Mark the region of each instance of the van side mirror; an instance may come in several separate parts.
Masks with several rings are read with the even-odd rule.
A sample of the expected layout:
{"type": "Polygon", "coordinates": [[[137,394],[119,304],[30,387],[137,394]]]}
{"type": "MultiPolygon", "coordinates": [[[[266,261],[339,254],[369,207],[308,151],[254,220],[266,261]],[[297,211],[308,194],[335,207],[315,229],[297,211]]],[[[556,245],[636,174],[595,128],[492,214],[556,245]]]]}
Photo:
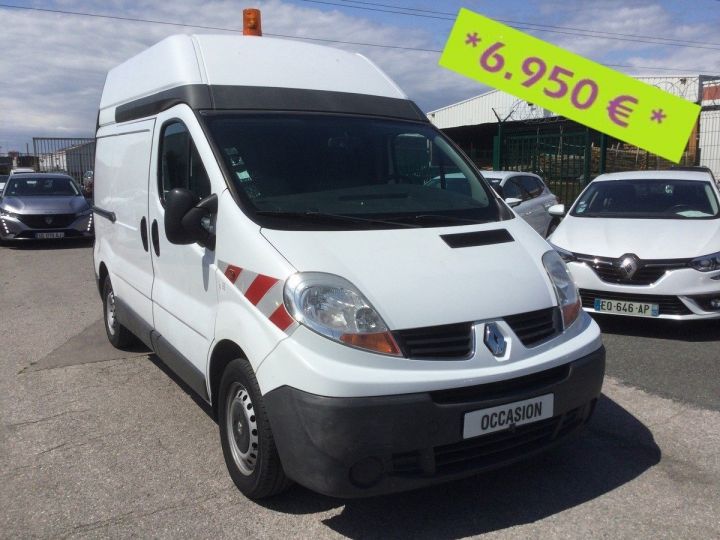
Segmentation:
{"type": "Polygon", "coordinates": [[[550,206],[547,211],[551,216],[558,217],[562,217],[564,216],[566,212],[565,205],[563,204],[555,204],[557,205],[550,206]]]}
{"type": "Polygon", "coordinates": [[[516,198],[511,198],[513,197],[504,199],[505,203],[512,208],[516,207],[523,202],[522,199],[516,198]]]}
{"type": "Polygon", "coordinates": [[[215,250],[215,235],[212,229],[212,216],[217,213],[217,195],[213,194],[201,200],[191,191],[183,188],[175,188],[166,195],[164,223],[166,236],[169,242],[178,245],[185,245],[196,243],[211,250],[215,250]]]}

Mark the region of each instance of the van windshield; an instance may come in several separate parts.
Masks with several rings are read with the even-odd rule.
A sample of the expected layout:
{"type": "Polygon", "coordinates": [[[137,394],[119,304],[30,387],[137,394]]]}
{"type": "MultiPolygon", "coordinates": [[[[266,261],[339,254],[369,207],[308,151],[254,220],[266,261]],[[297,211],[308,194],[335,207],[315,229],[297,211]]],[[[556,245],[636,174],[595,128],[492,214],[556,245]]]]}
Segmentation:
{"type": "Polygon", "coordinates": [[[312,223],[311,228],[372,228],[427,227],[498,221],[508,217],[483,179],[452,147],[440,132],[428,124],[364,117],[306,114],[209,114],[205,117],[210,134],[221,154],[239,195],[258,223],[271,228],[294,228],[312,223]]]}

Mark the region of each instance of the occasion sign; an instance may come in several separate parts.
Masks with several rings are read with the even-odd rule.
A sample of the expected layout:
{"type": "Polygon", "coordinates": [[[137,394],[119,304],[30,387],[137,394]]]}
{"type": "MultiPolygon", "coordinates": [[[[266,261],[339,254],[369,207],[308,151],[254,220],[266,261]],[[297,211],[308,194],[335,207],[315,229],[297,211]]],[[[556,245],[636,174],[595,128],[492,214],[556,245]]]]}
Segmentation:
{"type": "Polygon", "coordinates": [[[700,110],[698,105],[505,25],[465,9],[461,9],[445,46],[439,65],[538,105],[587,126],[676,162],[680,161],[700,110]]]}

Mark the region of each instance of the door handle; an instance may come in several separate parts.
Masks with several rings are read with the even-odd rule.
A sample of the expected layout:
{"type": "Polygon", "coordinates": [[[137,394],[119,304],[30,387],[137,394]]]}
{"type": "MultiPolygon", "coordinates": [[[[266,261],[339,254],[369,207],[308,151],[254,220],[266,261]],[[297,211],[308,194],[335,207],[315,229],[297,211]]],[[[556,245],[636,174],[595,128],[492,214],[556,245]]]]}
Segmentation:
{"type": "Polygon", "coordinates": [[[153,220],[151,228],[151,235],[153,247],[155,252],[156,256],[160,256],[159,236],[157,220],[153,220]]]}
{"type": "Polygon", "coordinates": [[[140,224],[140,233],[143,246],[144,249],[147,253],[149,249],[148,242],[147,221],[145,217],[142,217],[140,224]]]}

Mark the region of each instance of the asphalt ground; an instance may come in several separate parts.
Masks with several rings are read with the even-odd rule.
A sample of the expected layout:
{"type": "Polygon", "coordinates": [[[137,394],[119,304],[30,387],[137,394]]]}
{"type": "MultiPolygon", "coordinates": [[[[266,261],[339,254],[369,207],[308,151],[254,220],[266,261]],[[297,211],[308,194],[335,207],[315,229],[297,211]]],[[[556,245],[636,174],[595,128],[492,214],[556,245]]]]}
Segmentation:
{"type": "Polygon", "coordinates": [[[513,467],[453,483],[398,495],[347,501],[320,496],[296,485],[279,497],[259,503],[248,501],[234,487],[225,470],[216,425],[206,409],[155,357],[142,350],[118,351],[109,346],[103,333],[100,301],[94,285],[91,248],[86,244],[52,243],[0,249],[0,538],[57,537],[431,538],[450,539],[483,535],[505,538],[551,537],[556,538],[718,538],[720,529],[720,326],[714,323],[673,325],[658,321],[610,318],[600,320],[608,355],[608,375],[596,414],[584,432],[551,451],[513,467]]]}

